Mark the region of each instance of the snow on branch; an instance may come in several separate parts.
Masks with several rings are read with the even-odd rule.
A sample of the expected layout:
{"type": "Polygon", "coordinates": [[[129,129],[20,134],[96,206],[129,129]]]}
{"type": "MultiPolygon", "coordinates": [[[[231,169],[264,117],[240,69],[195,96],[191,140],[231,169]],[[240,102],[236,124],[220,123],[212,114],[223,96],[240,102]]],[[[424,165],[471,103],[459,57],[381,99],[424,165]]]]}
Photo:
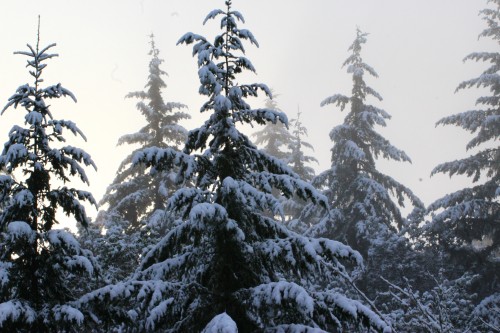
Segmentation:
{"type": "Polygon", "coordinates": [[[283,325],[278,325],[271,328],[273,333],[328,333],[328,332],[316,327],[312,327],[301,324],[281,324],[283,325]]]}
{"type": "MultiPolygon", "coordinates": [[[[206,40],[203,36],[199,35],[190,32],[185,34],[177,41],[176,45],[185,43],[187,45],[192,43],[195,41],[199,41],[206,42],[206,40]]],[[[195,55],[197,52],[196,53],[194,49],[193,51],[193,55],[195,55]]]]}
{"type": "Polygon", "coordinates": [[[178,190],[168,199],[166,207],[167,211],[182,210],[185,206],[192,207],[203,202],[209,202],[210,193],[195,187],[189,188],[182,188],[178,190]]]}
{"type": "Polygon", "coordinates": [[[286,302],[291,301],[297,304],[301,313],[306,317],[312,317],[314,310],[314,300],[304,288],[292,282],[280,281],[260,285],[251,289],[250,288],[252,307],[261,308],[263,304],[268,305],[280,306],[286,302]]]}
{"type": "Polygon", "coordinates": [[[54,130],[57,134],[62,134],[62,129],[65,128],[69,130],[76,136],[77,134],[81,136],[86,142],[88,140],[87,139],[83,132],[80,130],[74,122],[67,120],[50,120],[47,124],[53,126],[54,130]]]}
{"type": "Polygon", "coordinates": [[[84,320],[84,317],[82,313],[77,309],[69,305],[65,304],[63,305],[56,305],[53,309],[52,307],[52,312],[56,321],[68,322],[72,322],[78,325],[82,324],[84,320]]]}
{"type": "MultiPolygon", "coordinates": [[[[65,146],[60,149],[61,152],[65,155],[70,156],[71,159],[79,163],[83,163],[86,166],[91,166],[96,170],[97,170],[97,166],[96,165],[89,154],[87,153],[82,149],[71,146],[65,146]]],[[[88,180],[84,176],[82,180],[83,181],[87,183],[88,183],[88,180]]],[[[83,169],[79,174],[84,175],[83,169]]],[[[73,165],[72,167],[72,172],[73,170],[73,165]]]]}
{"type": "Polygon", "coordinates": [[[269,209],[273,214],[281,216],[284,218],[284,214],[283,209],[279,203],[279,200],[275,198],[272,194],[261,192],[245,181],[238,181],[230,177],[226,177],[222,182],[222,191],[233,200],[237,200],[242,206],[257,208],[262,211],[269,209]]]}
{"type": "Polygon", "coordinates": [[[185,153],[180,152],[171,147],[166,148],[151,147],[140,150],[133,155],[132,164],[134,166],[141,164],[145,165],[147,167],[154,167],[155,170],[162,171],[169,170],[176,166],[180,166],[184,174],[184,178],[190,178],[197,169],[197,165],[195,157],[185,153]]]}
{"type": "Polygon", "coordinates": [[[335,292],[322,292],[317,294],[317,297],[323,301],[327,305],[335,307],[343,313],[348,315],[356,321],[368,321],[369,325],[385,333],[391,333],[392,331],[391,327],[381,318],[374,312],[360,302],[359,301],[350,299],[345,296],[335,292]]]}
{"type": "Polygon", "coordinates": [[[232,318],[224,312],[214,317],[206,326],[201,333],[237,333],[238,331],[236,324],[232,318]]]}
{"type": "Polygon", "coordinates": [[[14,105],[14,109],[20,104],[27,109],[31,107],[36,102],[29,96],[35,96],[36,89],[26,84],[18,87],[15,94],[9,97],[8,102],[2,110],[1,113],[2,115],[10,106],[14,105]]]}
{"type": "Polygon", "coordinates": [[[245,23],[245,20],[242,14],[238,11],[230,11],[229,13],[230,15],[234,15],[240,22],[245,23]]]}
{"type": "Polygon", "coordinates": [[[494,168],[495,160],[495,155],[498,154],[498,149],[488,149],[481,151],[476,154],[464,159],[443,163],[435,167],[431,172],[431,176],[440,173],[447,173],[450,177],[454,175],[465,175],[468,177],[473,177],[472,181],[475,182],[479,181],[482,172],[494,168]]]}
{"type": "MultiPolygon", "coordinates": [[[[465,218],[476,220],[486,219],[490,216],[489,211],[500,211],[500,204],[486,202],[481,198],[477,198],[471,197],[472,191],[469,189],[465,189],[448,195],[438,200],[428,207],[428,211],[434,211],[440,208],[444,208],[445,210],[433,217],[434,223],[429,225],[426,229],[433,229],[443,227],[438,223],[448,222],[454,226],[460,222],[460,218],[467,217],[465,218]]],[[[455,227],[448,226],[449,231],[455,227]]]]}
{"type": "Polygon", "coordinates": [[[9,237],[11,242],[13,242],[17,239],[21,238],[27,240],[30,244],[34,243],[37,237],[36,231],[32,230],[30,226],[26,222],[22,221],[16,221],[10,222],[7,226],[7,234],[9,237]]]}
{"type": "Polygon", "coordinates": [[[51,191],[46,194],[47,198],[54,206],[56,205],[62,208],[63,212],[67,215],[73,215],[76,221],[86,227],[89,223],[89,220],[86,214],[85,208],[80,202],[81,200],[86,201],[93,205],[97,207],[97,203],[90,192],[73,189],[73,188],[62,187],[51,191]]]}
{"type": "Polygon", "coordinates": [[[270,109],[254,109],[252,110],[240,110],[233,112],[233,117],[235,121],[246,122],[250,122],[254,121],[258,123],[263,125],[269,122],[276,124],[278,121],[285,125],[288,129],[288,119],[285,113],[278,111],[270,109]]]}
{"type": "Polygon", "coordinates": [[[245,29],[239,29],[238,31],[237,29],[238,36],[241,38],[250,40],[251,43],[258,47],[259,47],[259,44],[252,33],[249,30],[245,29]]]}
{"type": "Polygon", "coordinates": [[[59,83],[56,85],[50,86],[41,90],[42,97],[45,98],[59,98],[63,96],[69,96],[74,102],[78,102],[75,96],[72,92],[65,88],[59,83]]]}
{"type": "Polygon", "coordinates": [[[27,304],[16,300],[8,300],[10,301],[0,303],[0,329],[7,322],[17,322],[21,321],[30,324],[36,320],[37,316],[36,311],[27,304]]]}
{"type": "Polygon", "coordinates": [[[329,104],[335,104],[340,107],[342,111],[343,111],[346,105],[350,100],[350,98],[344,95],[338,94],[337,94],[324,99],[320,104],[321,108],[322,107],[329,104]]]}
{"type": "Polygon", "coordinates": [[[203,25],[205,25],[208,20],[213,19],[219,15],[222,14],[226,14],[220,9],[214,9],[216,10],[212,10],[206,17],[203,22],[203,25]]]}
{"type": "Polygon", "coordinates": [[[175,298],[171,297],[167,299],[162,301],[157,305],[151,309],[150,308],[149,314],[146,320],[146,328],[152,330],[154,330],[155,326],[156,323],[161,320],[162,317],[166,314],[167,308],[173,304],[174,304],[174,299],[175,298]]]}
{"type": "Polygon", "coordinates": [[[500,293],[495,293],[483,299],[476,307],[473,312],[473,318],[486,327],[487,327],[493,332],[500,332],[500,293]]]}

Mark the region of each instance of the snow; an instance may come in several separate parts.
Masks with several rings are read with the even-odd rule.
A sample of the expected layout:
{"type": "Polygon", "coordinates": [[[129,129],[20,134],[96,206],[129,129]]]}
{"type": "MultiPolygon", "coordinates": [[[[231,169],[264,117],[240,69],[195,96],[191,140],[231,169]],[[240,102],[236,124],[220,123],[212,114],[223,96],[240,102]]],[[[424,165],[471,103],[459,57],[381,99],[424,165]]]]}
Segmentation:
{"type": "Polygon", "coordinates": [[[18,301],[8,301],[0,304],[0,329],[6,321],[11,321],[15,322],[21,319],[27,323],[33,323],[36,318],[36,312],[30,307],[18,301]]]}
{"type": "Polygon", "coordinates": [[[328,333],[328,332],[318,328],[306,326],[307,325],[295,324],[291,324],[287,325],[281,325],[274,327],[273,328],[273,332],[276,333],[328,333]]]}
{"type": "MultiPolygon", "coordinates": [[[[201,82],[204,84],[217,84],[215,75],[214,74],[209,66],[203,66],[198,70],[198,74],[201,82]]],[[[200,58],[199,56],[200,61],[203,61],[205,57],[209,57],[210,55],[208,51],[207,51],[200,53],[200,58]]]]}
{"type": "Polygon", "coordinates": [[[92,263],[86,256],[78,255],[74,255],[72,256],[67,258],[65,261],[66,266],[71,269],[74,268],[84,268],[86,272],[91,276],[94,272],[94,267],[92,263]]]}
{"type": "Polygon", "coordinates": [[[237,222],[233,220],[229,219],[226,225],[226,230],[230,231],[234,231],[236,233],[236,237],[235,239],[241,242],[243,242],[245,239],[245,235],[243,231],[238,226],[237,222]]]}
{"type": "Polygon", "coordinates": [[[335,95],[329,97],[323,100],[320,104],[321,108],[322,107],[329,104],[336,104],[341,107],[342,111],[343,110],[345,106],[349,101],[350,100],[347,96],[339,94],[335,94],[335,95]]]}
{"type": "Polygon", "coordinates": [[[381,330],[385,333],[391,333],[392,331],[391,327],[383,320],[376,314],[366,306],[359,301],[350,299],[345,296],[335,292],[328,292],[324,293],[320,293],[319,295],[323,296],[325,301],[332,302],[337,306],[341,308],[344,313],[348,314],[354,318],[358,319],[362,316],[367,318],[369,320],[370,324],[381,330]]]}
{"type": "Polygon", "coordinates": [[[189,217],[190,221],[195,224],[199,221],[206,221],[223,220],[227,220],[227,213],[224,207],[220,205],[216,204],[206,203],[200,203],[193,207],[190,212],[189,217]]]}
{"type": "Polygon", "coordinates": [[[240,38],[241,37],[250,40],[250,42],[258,47],[259,47],[259,44],[252,33],[249,30],[245,29],[241,29],[237,31],[240,38]]]}
{"type": "MultiPolygon", "coordinates": [[[[191,254],[190,252],[183,254],[179,255],[154,264],[143,270],[140,274],[144,277],[146,276],[152,280],[161,280],[173,271],[180,269],[186,262],[189,258],[191,254]]],[[[153,251],[150,253],[154,253],[153,251]]]]}
{"type": "Polygon", "coordinates": [[[33,243],[36,239],[37,233],[33,230],[31,228],[26,222],[20,221],[15,221],[10,223],[9,223],[7,227],[7,232],[12,240],[23,238],[27,239],[30,243],[33,243]]]}
{"type": "Polygon", "coordinates": [[[476,307],[473,312],[473,316],[480,319],[483,323],[487,323],[490,328],[496,328],[497,332],[500,328],[500,293],[495,293],[489,296],[488,296],[481,301],[476,307]]]}
{"type": "Polygon", "coordinates": [[[73,322],[74,322],[79,325],[83,324],[84,318],[84,317],[82,313],[77,309],[69,305],[56,305],[52,310],[53,314],[54,312],[54,317],[56,321],[60,321],[62,320],[68,322],[68,321],[73,322]]]}
{"type": "Polygon", "coordinates": [[[46,88],[42,89],[43,96],[46,98],[58,98],[62,96],[69,96],[74,102],[78,102],[74,94],[66,88],[62,87],[60,83],[56,85],[50,86],[46,88]]]}
{"type": "Polygon", "coordinates": [[[28,156],[28,152],[25,145],[23,144],[16,143],[9,146],[7,151],[5,155],[1,156],[1,160],[0,161],[4,164],[6,164],[14,162],[18,162],[18,161],[23,159],[28,156]]]}
{"type": "Polygon", "coordinates": [[[245,20],[242,14],[238,11],[231,11],[230,14],[235,16],[240,22],[245,23],[245,20]]]}
{"type": "Polygon", "coordinates": [[[42,124],[44,116],[39,112],[35,111],[30,111],[25,117],[26,123],[31,124],[29,125],[37,126],[41,124],[42,124]]]}
{"type": "Polygon", "coordinates": [[[54,246],[61,246],[67,248],[72,252],[78,253],[80,250],[80,245],[73,235],[65,230],[59,229],[49,230],[46,234],[48,241],[54,246]]]}
{"type": "Polygon", "coordinates": [[[212,10],[206,17],[203,22],[203,25],[205,25],[208,20],[213,19],[217,16],[221,14],[225,14],[223,13],[225,12],[220,9],[214,9],[216,10],[212,10]]]}
{"type": "Polygon", "coordinates": [[[86,141],[88,140],[87,139],[83,132],[80,130],[74,122],[67,120],[51,120],[47,123],[53,126],[54,127],[54,131],[59,134],[62,134],[62,129],[65,128],[69,129],[74,135],[80,134],[79,135],[86,141]]]}
{"type": "Polygon", "coordinates": [[[4,287],[9,281],[9,270],[12,266],[12,264],[13,263],[0,261],[0,287],[4,287]]]}
{"type": "Polygon", "coordinates": [[[172,297],[167,299],[160,302],[159,304],[149,311],[149,315],[146,321],[146,327],[151,330],[155,330],[155,323],[159,322],[166,312],[168,307],[174,303],[174,298],[172,297]]]}
{"type": "Polygon", "coordinates": [[[269,305],[280,305],[282,302],[291,300],[297,303],[301,312],[307,316],[312,316],[314,309],[314,300],[304,288],[292,282],[284,281],[280,281],[261,285],[254,288],[252,288],[253,306],[258,308],[262,307],[263,303],[269,305]]]}
{"type": "Polygon", "coordinates": [[[223,192],[229,195],[235,196],[235,199],[243,205],[256,208],[261,210],[268,209],[272,211],[275,214],[283,215],[282,207],[277,204],[278,200],[272,195],[258,190],[246,182],[244,181],[237,181],[230,177],[226,177],[222,183],[223,192]]]}
{"type": "Polygon", "coordinates": [[[227,111],[231,110],[232,106],[230,99],[222,95],[216,95],[214,99],[214,106],[216,111],[227,111]]]}
{"type": "Polygon", "coordinates": [[[207,325],[201,333],[237,333],[238,331],[236,324],[231,317],[224,312],[214,317],[207,325]]]}
{"type": "MultiPolygon", "coordinates": [[[[190,44],[198,40],[205,40],[202,36],[195,34],[189,32],[184,35],[177,41],[176,45],[184,43],[186,44],[190,44]]],[[[194,51],[193,54],[194,56],[194,51]]]]}

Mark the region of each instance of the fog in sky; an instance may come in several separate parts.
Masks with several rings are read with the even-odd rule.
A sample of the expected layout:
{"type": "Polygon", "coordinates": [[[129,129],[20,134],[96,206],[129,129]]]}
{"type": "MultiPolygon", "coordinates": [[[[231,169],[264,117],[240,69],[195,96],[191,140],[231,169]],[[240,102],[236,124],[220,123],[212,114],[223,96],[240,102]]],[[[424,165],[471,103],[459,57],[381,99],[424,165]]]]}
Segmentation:
{"type": "MultiPolygon", "coordinates": [[[[352,86],[351,78],[341,66],[348,55],[347,49],[354,39],[357,27],[370,34],[362,52],[364,60],[378,72],[379,78],[366,81],[385,98],[382,102],[368,101],[392,114],[388,127],[379,131],[397,147],[406,151],[414,163],[379,163],[382,169],[415,192],[427,205],[443,195],[468,184],[467,179],[440,175],[430,178],[430,172],[437,164],[471,155],[464,150],[470,134],[453,127],[434,127],[435,122],[444,116],[472,109],[481,90],[453,92],[460,82],[478,76],[485,68],[484,64],[463,63],[462,59],[470,52],[496,50],[493,41],[476,38],[486,25],[477,13],[488,5],[483,0],[233,0],[234,8],[246,16],[244,27],[252,31],[259,42],[260,48],[247,44],[247,55],[257,69],[257,75],[245,76],[246,82],[263,82],[278,92],[277,103],[293,119],[299,107],[319,164],[314,166],[319,173],[329,167],[331,142],[327,133],[335,126],[341,123],[345,114],[333,106],[319,107],[324,98],[337,93],[349,94],[352,86]]],[[[55,100],[51,102],[54,118],[74,120],[88,137],[88,142],[77,140],[70,142],[90,153],[98,166],[98,172],[88,169],[92,192],[98,201],[114,177],[119,164],[128,153],[131,147],[115,147],[120,135],[134,132],[144,125],[144,120],[135,107],[136,100],[123,98],[127,93],[143,89],[148,73],[149,34],[153,33],[161,56],[165,61],[162,68],[169,73],[164,97],[166,101],[175,101],[187,104],[193,120],[181,123],[189,130],[202,124],[204,117],[198,111],[205,99],[198,95],[197,66],[190,47],[176,45],[177,40],[185,33],[190,31],[211,38],[218,32],[218,21],[210,21],[203,27],[202,21],[211,9],[224,7],[224,0],[26,0],[22,1],[2,1],[0,7],[0,102],[5,104],[18,86],[32,81],[25,67],[26,56],[13,55],[13,51],[26,50],[26,43],[36,44],[37,17],[41,14],[41,44],[58,43],[54,49],[61,57],[50,60],[44,73],[46,85],[60,83],[76,95],[78,102],[55,100]]],[[[24,109],[7,110],[0,118],[0,142],[7,141],[9,128],[24,121],[24,109]]],[[[264,99],[256,99],[251,106],[261,108],[264,99]]],[[[90,210],[88,215],[95,216],[95,210],[90,210]]]]}

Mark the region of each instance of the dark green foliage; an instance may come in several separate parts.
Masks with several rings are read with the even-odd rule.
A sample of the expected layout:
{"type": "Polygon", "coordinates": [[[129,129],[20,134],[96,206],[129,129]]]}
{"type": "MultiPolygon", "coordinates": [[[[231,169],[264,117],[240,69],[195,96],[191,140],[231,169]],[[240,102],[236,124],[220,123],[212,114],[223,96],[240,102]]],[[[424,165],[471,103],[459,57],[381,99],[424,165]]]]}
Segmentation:
{"type": "Polygon", "coordinates": [[[69,282],[75,275],[79,276],[80,283],[95,273],[96,264],[91,252],[80,248],[79,244],[68,231],[53,228],[59,223],[58,210],[71,217],[84,227],[89,223],[81,200],[96,204],[90,193],[64,186],[74,175],[87,184],[88,180],[82,165],[96,167],[90,156],[81,149],[65,145],[64,130],[86,138],[71,120],[55,120],[45,100],[69,96],[76,101],[74,95],[59,84],[42,88],[42,72],[46,66],[45,61],[56,56],[48,52],[55,44],[39,50],[39,40],[35,48],[28,45],[29,50],[15,53],[27,56],[30,74],[34,79],[34,86],[27,84],[19,87],[3,109],[22,107],[26,112],[24,126],[13,126],[0,158],[0,169],[5,169],[8,173],[0,176],[0,202],[4,203],[0,215],[0,327],[2,331],[31,332],[77,331],[85,317],[68,302],[75,299],[78,287],[69,282]]]}

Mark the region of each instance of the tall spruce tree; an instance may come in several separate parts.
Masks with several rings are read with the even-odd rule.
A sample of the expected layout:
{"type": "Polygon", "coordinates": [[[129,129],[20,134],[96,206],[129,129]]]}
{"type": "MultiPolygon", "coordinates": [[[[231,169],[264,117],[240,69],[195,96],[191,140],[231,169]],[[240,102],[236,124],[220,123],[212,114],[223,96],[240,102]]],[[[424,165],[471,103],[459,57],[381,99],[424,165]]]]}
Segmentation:
{"type": "Polygon", "coordinates": [[[73,282],[83,284],[86,279],[84,273],[90,276],[94,274],[95,261],[90,251],[84,250],[69,232],[54,227],[59,223],[57,212],[61,211],[84,226],[89,224],[82,201],[96,204],[90,193],[65,186],[73,175],[85,183],[89,182],[82,165],[96,167],[91,157],[81,149],[66,145],[63,131],[69,131],[85,139],[84,135],[72,121],[55,119],[46,101],[68,96],[76,102],[74,95],[60,84],[42,87],[42,73],[46,66],[45,61],[58,55],[49,52],[55,43],[40,49],[39,31],[35,49],[28,44],[28,51],[14,52],[28,57],[27,66],[34,81],[33,85],[26,84],[19,87],[9,99],[2,113],[10,107],[21,107],[26,111],[24,126],[14,125],[0,157],[0,169],[5,168],[9,173],[0,175],[0,202],[4,203],[0,215],[0,330],[4,332],[77,332],[84,319],[83,314],[68,303],[75,299],[73,282]]]}
{"type": "Polygon", "coordinates": [[[141,227],[139,223],[141,219],[157,209],[164,209],[166,200],[175,189],[175,173],[171,172],[166,173],[158,172],[152,174],[143,167],[133,166],[131,162],[134,154],[143,149],[153,147],[163,148],[170,147],[176,148],[184,144],[187,136],[187,130],[178,124],[181,120],[190,118],[189,114],[179,111],[187,106],[177,102],[165,102],[162,96],[162,90],[167,87],[162,77],[168,74],[159,67],[164,62],[159,57],[159,51],[155,44],[153,35],[151,35],[151,49],[149,53],[151,57],[148,80],[145,86],[146,91],[131,92],[125,97],[138,99],[137,108],[145,118],[147,123],[138,132],[122,136],[117,144],[139,145],[125,159],[119,167],[116,178],[108,188],[100,203],[109,205],[107,211],[120,216],[129,222],[128,229],[136,230],[141,227]]]}
{"type": "Polygon", "coordinates": [[[237,74],[244,70],[254,71],[253,65],[244,55],[243,40],[258,45],[252,33],[237,26],[238,21],[243,22],[243,16],[232,8],[229,0],[225,10],[218,9],[209,13],[204,22],[220,16],[222,32],[212,43],[198,34],[186,33],[177,44],[194,44],[193,53],[198,57],[200,92],[208,98],[201,108],[201,112],[211,112],[208,119],[200,128],[190,131],[183,153],[170,148],[149,148],[135,155],[134,162],[161,169],[180,164],[179,182],[191,180],[195,186],[180,189],[169,199],[167,209],[182,212],[186,219],[171,231],[147,254],[131,280],[121,284],[108,286],[87,295],[81,299],[81,304],[97,315],[103,310],[122,309],[122,318],[114,317],[115,325],[127,320],[133,324],[131,331],[202,332],[335,332],[352,323],[382,331],[390,329],[379,317],[359,302],[348,298],[333,288],[341,274],[348,274],[341,261],[350,259],[361,265],[361,256],[349,247],[331,240],[303,237],[288,230],[279,222],[265,215],[265,211],[283,214],[278,199],[271,195],[272,188],[278,188],[287,196],[296,195],[324,205],[326,200],[309,184],[301,180],[283,163],[258,149],[235,127],[239,123],[287,122],[284,114],[273,109],[252,109],[245,99],[256,95],[260,89],[270,96],[270,90],[263,84],[239,84],[236,80],[237,74]],[[92,307],[94,302],[101,305],[92,307]]]}
{"type": "Polygon", "coordinates": [[[314,151],[314,149],[312,145],[303,139],[309,135],[306,127],[305,127],[300,118],[302,113],[298,109],[296,118],[290,120],[290,125],[293,137],[288,146],[290,150],[290,154],[287,161],[293,171],[297,173],[301,179],[311,182],[315,175],[315,170],[309,165],[313,162],[318,163],[318,161],[315,157],[304,154],[304,147],[314,151]]]}
{"type": "MultiPolygon", "coordinates": [[[[303,124],[300,118],[301,114],[300,109],[297,112],[296,118],[290,120],[290,126],[292,134],[292,138],[288,145],[290,152],[286,160],[287,163],[296,174],[302,179],[308,182],[311,182],[315,175],[315,170],[309,165],[313,162],[319,163],[315,157],[304,154],[304,147],[314,151],[313,146],[303,139],[308,135],[307,129],[303,124]]],[[[308,228],[298,219],[307,202],[295,196],[292,198],[286,199],[283,203],[285,214],[288,218],[288,226],[298,231],[303,232],[308,228]]]]}
{"type": "Polygon", "coordinates": [[[168,74],[160,68],[163,61],[159,56],[159,51],[155,43],[153,34],[151,35],[149,73],[145,91],[131,92],[125,97],[138,99],[137,108],[146,119],[146,124],[138,132],[121,136],[117,145],[127,144],[136,147],[124,160],[119,167],[116,178],[108,188],[99,204],[109,206],[98,215],[94,232],[82,235],[81,240],[93,248],[94,253],[98,254],[101,263],[107,273],[106,277],[108,281],[119,281],[130,275],[134,271],[145,248],[155,242],[158,235],[157,221],[164,218],[164,211],[167,199],[177,188],[175,170],[164,171],[152,170],[143,166],[131,164],[134,154],[151,147],[164,148],[170,147],[177,150],[187,139],[187,130],[178,123],[182,120],[190,118],[189,114],[179,111],[187,106],[176,102],[165,102],[161,92],[167,86],[162,78],[168,74]]]}
{"type": "MultiPolygon", "coordinates": [[[[440,164],[432,171],[432,175],[439,173],[454,175],[464,175],[471,178],[474,186],[462,189],[438,199],[428,207],[428,212],[432,214],[432,220],[424,228],[424,233],[433,244],[438,246],[451,256],[452,269],[461,275],[464,270],[478,273],[482,276],[477,290],[482,297],[498,290],[500,275],[500,152],[498,144],[500,133],[500,52],[481,52],[469,54],[464,60],[482,61],[492,64],[479,77],[461,82],[455,91],[476,87],[489,89],[490,95],[478,97],[476,103],[480,108],[449,116],[438,121],[436,125],[456,125],[475,135],[465,148],[473,151],[470,157],[440,164]]],[[[500,43],[500,0],[490,1],[494,6],[480,11],[488,25],[479,37],[488,37],[500,43]]]]}
{"type": "MultiPolygon", "coordinates": [[[[270,155],[279,159],[289,165],[292,169],[302,180],[311,181],[314,176],[314,169],[307,165],[313,162],[317,162],[316,158],[304,154],[303,147],[313,149],[312,145],[304,141],[302,137],[307,136],[307,130],[300,120],[300,112],[297,112],[297,119],[290,119],[289,129],[280,122],[266,124],[263,129],[254,133],[255,143],[262,146],[264,151],[270,155]]],[[[287,222],[293,222],[289,226],[298,230],[302,230],[302,224],[298,222],[297,218],[304,206],[306,202],[296,197],[291,198],[287,198],[281,195],[279,190],[274,189],[272,193],[282,201],[287,222]]],[[[281,111],[276,101],[275,94],[272,98],[267,98],[265,104],[266,108],[282,112],[281,111]]]]}
{"type": "Polygon", "coordinates": [[[362,61],[361,53],[362,46],[366,41],[367,34],[358,29],[356,37],[349,49],[352,53],[345,61],[343,65],[352,76],[353,86],[351,96],[336,94],[323,100],[321,106],[332,104],[338,106],[343,111],[349,103],[350,109],[342,125],[335,126],[330,133],[330,137],[334,144],[332,150],[331,167],[315,178],[313,184],[324,191],[332,208],[310,231],[313,235],[320,235],[340,240],[357,249],[365,256],[372,247],[380,244],[401,230],[405,222],[400,210],[403,206],[407,197],[414,206],[423,208],[422,202],[407,188],[389,176],[377,170],[376,159],[380,157],[397,161],[411,162],[405,152],[394,147],[390,142],[375,131],[375,125],[386,126],[386,120],[391,118],[386,111],[367,103],[367,98],[372,97],[380,101],[382,97],[373,89],[367,85],[364,79],[365,73],[377,78],[378,76],[374,69],[362,61]]]}
{"type": "MultiPolygon", "coordinates": [[[[292,143],[293,138],[286,125],[280,122],[272,123],[272,122],[266,124],[261,130],[254,133],[252,135],[255,139],[255,144],[260,145],[266,153],[285,162],[289,157],[288,146],[292,143]]],[[[276,97],[279,96],[271,90],[272,95],[273,97],[266,98],[265,104],[265,108],[282,112],[278,105],[276,97]]]]}

